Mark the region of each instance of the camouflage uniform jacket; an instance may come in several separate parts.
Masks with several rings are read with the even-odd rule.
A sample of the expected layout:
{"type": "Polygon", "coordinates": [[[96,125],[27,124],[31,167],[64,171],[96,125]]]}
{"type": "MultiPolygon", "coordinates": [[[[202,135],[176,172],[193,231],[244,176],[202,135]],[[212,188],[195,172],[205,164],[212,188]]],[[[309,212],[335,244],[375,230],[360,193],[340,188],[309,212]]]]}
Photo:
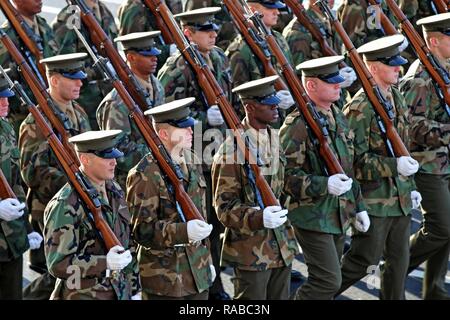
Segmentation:
{"type": "MultiPolygon", "coordinates": [[[[239,85],[250,81],[259,79],[265,77],[263,67],[254,56],[251,49],[247,44],[244,38],[240,35],[238,35],[228,48],[226,54],[230,60],[233,84],[233,88],[239,85]]],[[[293,62],[289,46],[284,37],[279,32],[272,30],[273,35],[281,49],[285,54],[287,59],[292,66],[292,62],[293,62]]],[[[278,66],[280,71],[280,67],[277,63],[277,60],[272,55],[272,62],[273,66],[278,66]]]]}
{"type": "MultiPolygon", "coordinates": [[[[57,160],[46,139],[37,125],[33,116],[29,114],[20,127],[19,143],[21,174],[24,181],[28,187],[27,203],[31,205],[30,209],[33,217],[36,221],[42,221],[45,207],[48,202],[67,181],[65,174],[58,165],[57,160]]],[[[80,105],[72,101],[72,108],[62,107],[55,103],[55,106],[67,114],[74,112],[68,119],[69,137],[82,133],[91,129],[88,121],[88,117],[80,105]]]]}
{"type": "MultiPolygon", "coordinates": [[[[137,251],[142,289],[149,294],[173,297],[182,297],[203,292],[209,288],[212,283],[209,265],[212,263],[209,247],[209,241],[205,240],[197,244],[190,244],[187,232],[187,224],[181,219],[177,210],[173,195],[169,194],[162,172],[150,152],[131,170],[127,179],[127,200],[132,218],[132,233],[134,241],[139,245],[137,251]]],[[[184,182],[185,189],[199,211],[206,220],[206,183],[199,165],[188,164],[184,168],[185,175],[184,182]]],[[[185,156],[193,156],[193,153],[186,153],[185,156]]]]}
{"type": "MultiPolygon", "coordinates": [[[[186,62],[180,52],[170,57],[159,72],[158,77],[165,89],[166,102],[189,97],[195,97],[196,101],[191,105],[192,117],[199,121],[194,132],[194,141],[202,141],[202,150],[204,150],[210,142],[204,140],[202,134],[207,130],[213,128],[219,130],[223,136],[227,127],[225,123],[219,126],[211,127],[207,120],[207,108],[203,92],[198,84],[197,79],[191,68],[186,62]],[[201,130],[196,129],[201,126],[201,130]]],[[[229,64],[228,60],[223,51],[219,47],[215,47],[210,51],[209,56],[212,66],[211,70],[215,78],[230,102],[231,104],[231,82],[229,64]]],[[[203,170],[209,170],[209,165],[204,163],[203,170]]],[[[241,108],[235,110],[238,115],[241,108]]]]}
{"type": "MultiPolygon", "coordinates": [[[[344,113],[348,119],[350,127],[354,132],[355,160],[354,167],[356,179],[360,182],[363,196],[370,215],[381,217],[401,216],[410,214],[412,207],[410,192],[415,189],[414,178],[399,175],[397,168],[397,158],[389,156],[384,138],[379,128],[373,108],[362,88],[344,108],[344,113]]],[[[396,87],[392,87],[391,92],[394,109],[394,126],[406,147],[409,148],[409,131],[408,110],[404,98],[396,87]]]]}
{"type": "MultiPolygon", "coordinates": [[[[16,138],[12,126],[6,118],[0,118],[0,168],[9,184],[20,202],[25,202],[25,196],[20,175],[19,162],[19,152],[17,145],[16,138]]],[[[0,263],[21,257],[24,252],[29,248],[27,233],[32,232],[31,227],[27,220],[27,213],[23,217],[9,222],[0,219],[0,263]]]]}
{"type": "MultiPolygon", "coordinates": [[[[129,170],[137,164],[149,151],[145,141],[141,135],[134,121],[129,118],[129,110],[114,88],[103,100],[100,104],[96,113],[98,125],[101,130],[108,130],[119,129],[123,131],[117,140],[121,141],[118,147],[125,155],[117,159],[117,163],[115,179],[125,191],[127,177],[129,170]]],[[[155,76],[151,75],[151,81],[153,89],[153,106],[164,104],[164,90],[161,84],[155,76]]]]}
{"type": "MultiPolygon", "coordinates": [[[[286,27],[283,31],[283,36],[285,37],[290,49],[292,55],[294,66],[296,66],[301,63],[308,60],[323,57],[322,49],[319,42],[317,42],[310,32],[295,18],[286,26],[286,27]]],[[[325,33],[328,45],[335,50],[337,54],[340,54],[342,50],[342,43],[338,35],[332,29],[330,24],[326,18],[309,8],[305,11],[315,25],[325,33]]]]}
{"type": "MultiPolygon", "coordinates": [[[[404,95],[411,114],[411,125],[409,130],[411,138],[411,148],[412,156],[420,162],[421,166],[419,172],[431,174],[450,174],[449,155],[450,131],[450,118],[438,97],[432,79],[424,66],[417,60],[411,67],[406,76],[401,80],[400,90],[404,95]]],[[[443,65],[450,71],[450,62],[443,65]]]]}
{"type": "Polygon", "coordinates": [[[107,268],[106,257],[107,251],[93,223],[88,216],[77,193],[69,183],[65,184],[61,190],[57,192],[47,205],[44,215],[44,245],[47,264],[49,271],[57,280],[51,299],[78,300],[111,300],[115,299],[122,300],[128,300],[140,289],[136,256],[130,236],[130,216],[123,192],[118,184],[110,180],[105,182],[105,189],[107,197],[107,201],[100,196],[103,210],[103,217],[124,248],[132,251],[133,261],[119,273],[110,278],[105,277],[107,268]],[[73,279],[74,275],[81,275],[78,288],[73,287],[79,283],[73,279]]]}
{"type": "MultiPolygon", "coordinates": [[[[122,3],[119,8],[117,14],[119,21],[119,35],[125,35],[130,33],[139,32],[158,30],[153,14],[144,4],[142,0],[127,0],[122,3]]],[[[161,36],[160,40],[156,40],[157,46],[162,52],[158,57],[158,65],[157,70],[160,69],[170,55],[169,46],[164,43],[161,36]]],[[[165,2],[173,14],[182,12],[182,7],[181,0],[171,0],[165,2]]]]}
{"type": "MultiPolygon", "coordinates": [[[[226,227],[222,252],[222,264],[244,270],[261,271],[290,265],[298,251],[298,245],[295,239],[294,231],[289,220],[283,225],[275,229],[268,229],[263,226],[263,210],[259,209],[257,199],[248,179],[245,167],[237,160],[243,154],[235,151],[234,139],[228,138],[222,145],[214,158],[212,170],[213,204],[216,210],[219,220],[226,227]]],[[[278,140],[277,130],[268,127],[268,140],[265,144],[262,139],[257,138],[256,133],[245,117],[243,124],[253,146],[259,145],[267,148],[265,152],[259,147],[259,154],[267,154],[261,171],[272,190],[276,198],[280,198],[283,187],[285,172],[285,159],[278,140]]]]}
{"type": "MultiPolygon", "coordinates": [[[[344,0],[340,5],[337,12],[337,16],[350,38],[355,47],[357,48],[366,43],[384,36],[383,29],[377,29],[374,25],[372,28],[372,24],[375,24],[375,17],[369,17],[367,12],[368,6],[367,0],[344,0]],[[368,22],[371,26],[371,28],[368,27],[368,22]]],[[[387,8],[386,2],[382,1],[382,8],[387,17],[396,24],[393,16],[387,8]]]]}
{"type": "MultiPolygon", "coordinates": [[[[286,168],[284,192],[290,213],[289,217],[295,227],[318,232],[334,234],[340,234],[345,233],[351,219],[358,212],[365,210],[365,206],[361,194],[360,186],[354,178],[351,190],[338,197],[328,194],[328,176],[324,170],[325,164],[319,153],[318,147],[311,138],[312,134],[297,110],[288,115],[280,131],[281,144],[286,156],[287,163],[286,168]]],[[[333,105],[328,112],[318,107],[319,114],[327,120],[329,133],[328,140],[329,145],[348,177],[353,177],[353,165],[355,154],[353,142],[354,137],[344,116],[337,106],[333,105]]]]}
{"type": "MultiPolygon", "coordinates": [[[[54,37],[53,31],[47,23],[46,20],[38,15],[36,15],[36,24],[39,31],[38,37],[42,40],[43,54],[44,58],[56,55],[59,49],[54,37]]],[[[26,82],[17,70],[17,66],[5,47],[4,47],[2,42],[0,42],[0,64],[5,68],[11,68],[10,76],[13,80],[17,80],[24,88],[28,96],[34,101],[34,97],[26,82]]],[[[17,97],[9,98],[11,111],[9,117],[11,118],[17,135],[20,124],[24,120],[28,113],[27,107],[22,105],[17,97]]],[[[14,29],[10,25],[9,21],[5,21],[1,27],[24,56],[22,48],[23,48],[22,42],[14,29]]],[[[35,66],[37,62],[34,56],[30,55],[35,66]]],[[[32,27],[31,30],[36,31],[32,27]]]]}

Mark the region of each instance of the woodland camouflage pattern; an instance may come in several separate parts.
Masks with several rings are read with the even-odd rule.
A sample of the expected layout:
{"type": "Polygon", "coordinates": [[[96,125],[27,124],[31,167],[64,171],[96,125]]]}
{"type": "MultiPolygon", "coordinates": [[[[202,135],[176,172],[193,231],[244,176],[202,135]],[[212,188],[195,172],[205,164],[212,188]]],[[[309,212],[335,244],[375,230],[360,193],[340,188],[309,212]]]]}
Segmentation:
{"type": "MultiPolygon", "coordinates": [[[[172,297],[182,297],[203,292],[211,286],[212,282],[211,272],[209,266],[212,262],[207,239],[198,244],[188,244],[187,224],[182,221],[177,211],[173,196],[169,193],[161,171],[150,152],[130,171],[127,181],[127,201],[132,218],[132,235],[138,246],[137,250],[141,283],[143,292],[148,294],[172,297]]],[[[185,175],[184,180],[185,189],[199,211],[206,220],[206,183],[202,174],[201,166],[189,164],[183,166],[185,175]]],[[[190,153],[185,153],[186,159],[193,159],[194,155],[190,153]]]]}
{"type": "MultiPolygon", "coordinates": [[[[124,153],[123,157],[117,159],[117,163],[115,179],[125,191],[126,185],[126,181],[129,170],[137,164],[149,151],[149,150],[134,121],[129,118],[129,110],[120,97],[115,88],[103,99],[98,108],[96,114],[98,125],[101,130],[110,130],[119,129],[123,131],[116,140],[120,141],[117,148],[124,153]]],[[[150,79],[153,89],[153,106],[157,106],[164,103],[164,90],[162,86],[155,76],[151,75],[150,79]]]]}
{"type": "MultiPolygon", "coordinates": [[[[19,152],[13,128],[7,119],[0,118],[0,168],[9,184],[20,202],[25,202],[25,193],[22,186],[19,165],[19,152]]],[[[24,217],[8,222],[0,219],[0,262],[9,261],[21,257],[24,252],[29,248],[27,233],[31,232],[31,227],[27,221],[28,215],[25,211],[24,217]]]]}
{"type": "MultiPolygon", "coordinates": [[[[168,102],[189,97],[196,97],[196,101],[191,105],[192,117],[201,122],[204,129],[209,128],[207,123],[206,112],[207,109],[202,102],[203,93],[197,83],[197,78],[190,67],[180,52],[170,57],[158,74],[158,78],[165,90],[166,103],[168,102]]],[[[210,69],[230,102],[231,99],[231,82],[229,64],[228,60],[223,51],[219,47],[215,47],[210,51],[209,56],[211,63],[210,69]]]]}
{"type": "Polygon", "coordinates": [[[47,264],[49,271],[57,280],[51,299],[78,300],[128,300],[140,290],[136,256],[130,236],[130,217],[124,195],[118,184],[110,180],[106,182],[105,186],[108,202],[100,197],[102,205],[104,218],[124,248],[132,252],[133,259],[131,263],[110,279],[106,277],[106,257],[107,251],[92,222],[88,217],[76,192],[68,183],[51,199],[45,210],[44,226],[44,246],[47,264]],[[72,288],[74,282],[72,278],[77,267],[81,275],[80,288],[72,288]]]}
{"type": "MultiPolygon", "coordinates": [[[[214,159],[212,170],[213,203],[220,221],[226,228],[222,254],[222,265],[253,271],[263,271],[273,268],[289,266],[298,252],[298,246],[294,235],[294,231],[289,220],[284,225],[272,230],[264,228],[263,221],[263,210],[254,207],[259,207],[253,190],[249,183],[245,169],[242,165],[234,161],[237,156],[233,139],[228,138],[220,148],[214,159]]],[[[264,177],[273,191],[275,197],[279,198],[283,189],[285,159],[283,153],[279,147],[279,143],[271,145],[268,139],[267,143],[259,142],[267,147],[267,155],[263,161],[264,165],[260,169],[270,169],[270,174],[264,177]]],[[[257,146],[256,133],[254,132],[248,135],[252,145],[257,146]]],[[[271,135],[275,135],[272,141],[278,141],[277,131],[269,128],[271,135]]],[[[242,122],[245,130],[251,128],[246,118],[242,122]]]]}
{"type": "MultiPolygon", "coordinates": [[[[423,173],[444,175],[450,173],[449,158],[450,128],[450,119],[437,95],[432,79],[424,66],[417,61],[411,67],[407,74],[401,82],[400,89],[404,96],[411,115],[411,123],[409,131],[411,138],[411,148],[412,156],[421,164],[419,172],[423,173]]],[[[443,65],[449,72],[450,68],[449,63],[443,65]]]]}
{"type": "MultiPolygon", "coordinates": [[[[377,123],[374,110],[362,88],[343,109],[344,113],[347,117],[350,127],[354,132],[355,160],[354,166],[356,179],[360,182],[363,197],[367,206],[369,215],[380,217],[391,217],[409,215],[412,209],[411,196],[411,191],[416,189],[413,177],[405,177],[398,174],[397,167],[397,159],[388,155],[386,145],[377,123]]],[[[403,97],[397,88],[391,87],[391,98],[385,92],[385,98],[393,101],[395,115],[394,120],[394,126],[405,146],[409,148],[410,135],[409,130],[408,109],[403,97]]]]}
{"type": "MultiPolygon", "coordinates": [[[[295,18],[289,23],[283,31],[283,37],[285,37],[292,55],[293,66],[296,66],[301,63],[308,60],[323,57],[322,49],[320,45],[306,28],[295,18]]],[[[336,32],[333,31],[330,24],[326,18],[309,8],[306,11],[307,14],[314,23],[317,26],[326,33],[326,40],[329,46],[335,50],[337,54],[340,54],[342,50],[342,44],[340,39],[336,32]]]]}
{"type": "MultiPolygon", "coordinates": [[[[311,139],[312,134],[306,126],[298,110],[296,110],[287,116],[283,125],[280,130],[280,140],[287,159],[284,191],[286,198],[286,203],[289,210],[289,218],[295,227],[308,230],[339,235],[345,233],[351,220],[357,212],[364,211],[365,207],[359,184],[353,179],[352,189],[339,197],[331,195],[327,192],[328,176],[323,169],[325,165],[318,152],[318,148],[311,139]]],[[[328,142],[347,176],[353,177],[353,165],[355,158],[355,150],[353,144],[354,136],[344,116],[338,107],[334,105],[328,112],[318,108],[319,114],[327,120],[329,133],[328,142]]]]}
{"type": "MultiPolygon", "coordinates": [[[[56,158],[41,130],[37,125],[33,116],[29,114],[20,127],[19,145],[20,153],[20,162],[22,178],[29,188],[27,203],[31,205],[30,211],[33,219],[42,224],[43,218],[43,213],[46,205],[49,201],[62,187],[67,181],[65,174],[61,170],[56,158]]],[[[82,107],[75,102],[72,102],[71,106],[63,107],[55,103],[55,106],[61,111],[69,116],[68,121],[69,132],[67,132],[69,137],[91,130],[89,123],[88,117],[82,107]]]]}

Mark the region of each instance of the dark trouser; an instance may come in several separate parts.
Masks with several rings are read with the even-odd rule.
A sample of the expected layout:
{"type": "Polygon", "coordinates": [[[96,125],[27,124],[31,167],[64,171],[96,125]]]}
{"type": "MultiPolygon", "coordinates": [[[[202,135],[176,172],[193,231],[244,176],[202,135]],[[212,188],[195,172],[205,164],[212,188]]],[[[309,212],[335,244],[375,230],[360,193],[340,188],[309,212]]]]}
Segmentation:
{"type": "Polygon", "coordinates": [[[331,300],[341,285],[341,279],[340,256],[341,258],[345,238],[344,235],[336,235],[295,228],[296,235],[303,252],[304,257],[308,270],[308,277],[306,281],[302,286],[298,288],[295,296],[295,300],[331,300]]]}
{"type": "Polygon", "coordinates": [[[449,296],[445,288],[445,276],[447,271],[450,249],[450,175],[416,174],[415,179],[417,187],[423,198],[422,207],[424,212],[422,228],[410,237],[410,259],[408,273],[413,270],[425,261],[427,261],[423,283],[423,290],[422,295],[424,299],[437,299],[449,296]]]}
{"type": "Polygon", "coordinates": [[[382,266],[380,275],[381,279],[380,299],[399,300],[404,299],[405,284],[409,258],[409,238],[410,232],[411,216],[387,217],[388,218],[370,216],[371,225],[369,229],[366,233],[362,233],[355,230],[352,239],[349,251],[343,256],[342,263],[342,284],[337,294],[341,293],[358,281],[369,274],[372,274],[383,255],[386,263],[382,266]]]}
{"type": "Polygon", "coordinates": [[[222,243],[220,239],[220,234],[224,232],[224,227],[219,221],[216,213],[214,208],[212,204],[212,189],[211,172],[207,171],[203,172],[207,187],[206,194],[206,203],[208,223],[213,224],[213,229],[209,237],[210,242],[211,246],[210,248],[212,259],[213,264],[216,272],[216,277],[212,285],[209,290],[211,294],[215,294],[224,290],[222,282],[220,275],[221,271],[220,266],[220,257],[221,253],[222,243]]]}
{"type": "Polygon", "coordinates": [[[232,279],[234,286],[234,299],[241,300],[288,300],[290,293],[290,274],[292,265],[286,267],[274,268],[263,271],[248,271],[234,268],[234,276],[232,279]]]}
{"type": "Polygon", "coordinates": [[[142,300],[208,300],[209,293],[207,289],[201,293],[186,296],[182,297],[172,297],[155,295],[146,293],[144,289],[142,292],[142,300]]]}
{"type": "Polygon", "coordinates": [[[6,262],[0,262],[0,300],[22,300],[22,284],[23,260],[22,256],[21,256],[13,260],[6,262]]]}

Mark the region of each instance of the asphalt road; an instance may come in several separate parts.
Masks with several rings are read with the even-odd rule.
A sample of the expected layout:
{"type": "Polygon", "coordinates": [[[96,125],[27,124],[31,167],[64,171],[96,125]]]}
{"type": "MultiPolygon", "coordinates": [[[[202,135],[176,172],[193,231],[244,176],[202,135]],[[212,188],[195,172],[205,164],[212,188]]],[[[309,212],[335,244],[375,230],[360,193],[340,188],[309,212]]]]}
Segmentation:
{"type": "MultiPolygon", "coordinates": [[[[379,277],[369,275],[341,295],[338,299],[369,300],[378,299],[378,291],[377,286],[379,282],[379,277]]],[[[420,299],[421,285],[421,279],[423,275],[423,269],[419,268],[408,277],[406,285],[406,298],[411,300],[420,299]]],[[[44,0],[42,16],[50,23],[54,20],[56,16],[65,5],[65,1],[59,0],[44,0]]],[[[28,268],[28,255],[24,254],[24,286],[37,277],[38,274],[28,268]]],[[[231,295],[233,294],[233,287],[231,282],[232,270],[226,269],[221,275],[224,285],[226,291],[231,295]]],[[[307,272],[302,253],[294,260],[293,268],[301,272],[306,278],[307,272]]],[[[104,2],[115,16],[122,0],[104,0],[104,2]]],[[[417,213],[413,218],[412,232],[418,229],[421,218],[417,213]]],[[[304,281],[293,281],[291,287],[293,292],[304,281]]],[[[450,293],[450,271],[447,272],[447,288],[450,293]]],[[[0,13],[0,24],[4,21],[3,13],[0,13]]],[[[340,2],[336,1],[335,6],[340,2]]]]}

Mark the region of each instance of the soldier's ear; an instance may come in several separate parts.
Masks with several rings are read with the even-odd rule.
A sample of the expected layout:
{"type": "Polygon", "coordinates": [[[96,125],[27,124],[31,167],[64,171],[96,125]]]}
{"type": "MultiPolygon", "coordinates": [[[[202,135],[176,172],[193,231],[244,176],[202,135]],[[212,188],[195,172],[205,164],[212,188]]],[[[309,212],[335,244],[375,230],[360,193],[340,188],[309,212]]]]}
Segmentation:
{"type": "Polygon", "coordinates": [[[306,79],[306,87],[308,91],[316,91],[316,89],[317,85],[313,79],[306,79]]]}
{"type": "Polygon", "coordinates": [[[55,87],[57,86],[59,81],[58,76],[57,74],[54,74],[50,76],[49,80],[51,85],[55,87]]]}

